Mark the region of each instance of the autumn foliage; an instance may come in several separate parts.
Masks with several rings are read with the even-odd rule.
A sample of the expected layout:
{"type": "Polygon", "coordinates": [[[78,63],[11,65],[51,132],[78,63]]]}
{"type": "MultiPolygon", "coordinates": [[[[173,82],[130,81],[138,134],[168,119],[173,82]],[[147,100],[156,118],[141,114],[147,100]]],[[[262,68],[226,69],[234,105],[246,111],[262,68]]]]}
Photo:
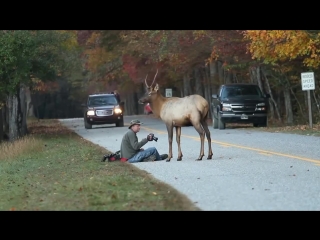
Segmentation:
{"type": "Polygon", "coordinates": [[[320,50],[320,33],[315,34],[311,35],[305,30],[248,30],[243,32],[244,38],[249,40],[248,49],[252,55],[253,60],[254,59],[262,60],[266,63],[274,64],[278,62],[290,61],[298,58],[302,58],[305,66],[312,68],[317,68],[320,64],[320,60],[319,56],[320,50]]]}

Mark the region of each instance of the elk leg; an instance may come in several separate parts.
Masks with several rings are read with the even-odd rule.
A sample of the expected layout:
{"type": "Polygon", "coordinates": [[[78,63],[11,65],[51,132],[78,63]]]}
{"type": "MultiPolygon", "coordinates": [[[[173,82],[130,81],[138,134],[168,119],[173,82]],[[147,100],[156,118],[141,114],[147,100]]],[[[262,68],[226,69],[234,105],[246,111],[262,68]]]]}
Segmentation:
{"type": "Polygon", "coordinates": [[[211,137],[207,122],[205,121],[207,120],[202,120],[201,123],[203,128],[205,132],[208,143],[208,155],[207,159],[212,159],[213,152],[212,154],[212,152],[211,137]]]}
{"type": "Polygon", "coordinates": [[[202,159],[204,155],[204,144],[205,132],[201,126],[200,123],[200,121],[191,121],[191,122],[196,130],[199,134],[201,142],[201,145],[200,154],[197,160],[199,161],[202,160],[202,159]]]}
{"type": "Polygon", "coordinates": [[[181,127],[177,126],[175,126],[176,132],[176,140],[178,147],[178,156],[177,161],[181,161],[183,156],[182,152],[181,151],[180,141],[181,131],[181,127]]]}
{"type": "Polygon", "coordinates": [[[166,161],[167,162],[169,162],[171,160],[172,156],[172,147],[173,131],[173,126],[172,124],[168,124],[166,125],[168,134],[169,149],[169,152],[168,157],[166,161]]]}

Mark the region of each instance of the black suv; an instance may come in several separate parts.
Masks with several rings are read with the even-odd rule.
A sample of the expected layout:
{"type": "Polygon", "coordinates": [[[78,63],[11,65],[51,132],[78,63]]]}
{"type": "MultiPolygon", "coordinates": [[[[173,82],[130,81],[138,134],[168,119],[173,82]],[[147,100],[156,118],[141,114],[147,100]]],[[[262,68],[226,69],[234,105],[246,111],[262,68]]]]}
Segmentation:
{"type": "Polygon", "coordinates": [[[101,93],[99,94],[95,94],[89,95],[87,100],[87,104],[82,104],[83,107],[85,107],[84,114],[84,124],[86,129],[91,129],[92,125],[111,124],[115,123],[117,127],[124,127],[123,110],[124,102],[119,103],[115,95],[108,93],[101,93]]]}
{"type": "Polygon", "coordinates": [[[226,123],[253,123],[254,127],[262,126],[266,128],[268,120],[267,114],[268,112],[268,98],[271,96],[268,94],[263,94],[260,89],[258,85],[254,84],[246,84],[242,83],[240,84],[227,84],[221,85],[218,91],[218,94],[212,94],[212,107],[213,129],[225,129],[226,123]]]}

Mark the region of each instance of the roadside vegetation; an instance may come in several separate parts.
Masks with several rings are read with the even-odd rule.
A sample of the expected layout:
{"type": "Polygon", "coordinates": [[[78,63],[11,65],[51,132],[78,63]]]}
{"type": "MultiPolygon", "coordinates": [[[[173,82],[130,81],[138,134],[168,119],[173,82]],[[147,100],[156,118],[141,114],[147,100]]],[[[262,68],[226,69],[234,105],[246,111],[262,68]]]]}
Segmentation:
{"type": "Polygon", "coordinates": [[[62,125],[56,120],[33,120],[28,123],[29,134],[22,138],[13,142],[4,142],[0,144],[0,210],[9,211],[21,211],[28,210],[35,211],[52,210],[56,211],[67,210],[108,210],[133,211],[140,210],[144,211],[153,210],[159,211],[166,210],[199,210],[188,198],[171,187],[155,179],[146,172],[137,168],[133,164],[118,162],[101,162],[102,155],[109,153],[107,150],[84,139],[62,125]]]}
{"type": "Polygon", "coordinates": [[[300,124],[289,126],[282,123],[271,121],[269,119],[268,127],[257,127],[259,128],[252,127],[252,124],[228,124],[227,128],[244,128],[248,130],[257,131],[262,131],[269,132],[295,134],[311,136],[315,136],[320,137],[320,123],[312,124],[312,128],[310,128],[309,124],[300,124]]]}
{"type": "Polygon", "coordinates": [[[310,124],[301,124],[290,126],[284,126],[286,125],[280,126],[272,126],[264,128],[259,128],[259,130],[270,132],[277,132],[286,133],[303,135],[312,136],[316,136],[320,137],[320,124],[318,123],[319,124],[313,124],[311,129],[309,125],[310,124]]]}

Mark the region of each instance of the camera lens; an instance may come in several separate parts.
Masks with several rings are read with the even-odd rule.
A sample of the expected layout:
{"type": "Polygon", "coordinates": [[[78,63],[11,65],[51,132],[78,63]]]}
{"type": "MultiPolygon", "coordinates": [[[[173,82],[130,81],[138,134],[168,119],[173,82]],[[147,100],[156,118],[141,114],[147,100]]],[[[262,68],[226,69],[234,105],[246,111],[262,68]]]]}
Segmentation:
{"type": "Polygon", "coordinates": [[[156,141],[158,140],[158,138],[153,136],[153,140],[156,141]]]}

